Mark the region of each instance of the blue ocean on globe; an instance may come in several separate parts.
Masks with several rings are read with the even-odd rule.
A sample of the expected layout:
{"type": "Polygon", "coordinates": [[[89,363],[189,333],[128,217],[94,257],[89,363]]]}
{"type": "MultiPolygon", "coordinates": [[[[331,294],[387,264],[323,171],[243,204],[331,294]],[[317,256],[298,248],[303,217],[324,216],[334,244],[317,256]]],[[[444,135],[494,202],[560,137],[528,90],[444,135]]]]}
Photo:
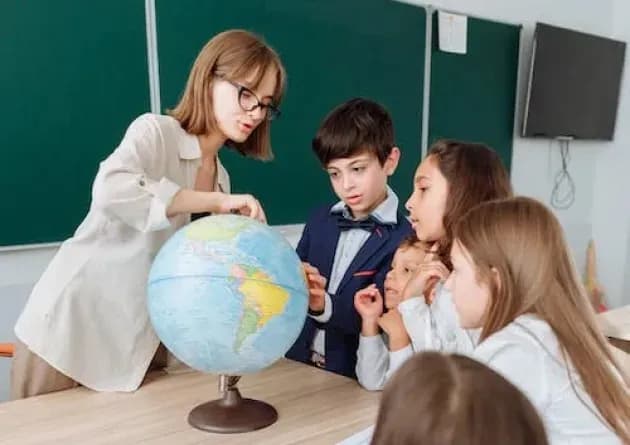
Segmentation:
{"type": "Polygon", "coordinates": [[[152,324],[159,338],[178,359],[196,370],[212,373],[238,375],[256,372],[267,367],[283,356],[297,338],[303,326],[307,311],[308,295],[304,273],[299,257],[283,236],[268,226],[246,217],[235,215],[213,215],[195,221],[177,231],[163,246],[154,260],[148,281],[148,308],[152,324]]]}

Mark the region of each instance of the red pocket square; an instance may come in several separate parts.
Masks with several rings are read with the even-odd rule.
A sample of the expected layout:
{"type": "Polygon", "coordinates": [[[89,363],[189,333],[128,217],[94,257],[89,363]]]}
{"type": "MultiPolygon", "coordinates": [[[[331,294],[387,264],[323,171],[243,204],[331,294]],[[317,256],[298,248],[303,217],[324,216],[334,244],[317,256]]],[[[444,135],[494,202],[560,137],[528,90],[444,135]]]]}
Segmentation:
{"type": "Polygon", "coordinates": [[[353,274],[354,277],[358,277],[371,276],[375,275],[378,272],[375,270],[367,270],[365,271],[360,271],[353,274]]]}

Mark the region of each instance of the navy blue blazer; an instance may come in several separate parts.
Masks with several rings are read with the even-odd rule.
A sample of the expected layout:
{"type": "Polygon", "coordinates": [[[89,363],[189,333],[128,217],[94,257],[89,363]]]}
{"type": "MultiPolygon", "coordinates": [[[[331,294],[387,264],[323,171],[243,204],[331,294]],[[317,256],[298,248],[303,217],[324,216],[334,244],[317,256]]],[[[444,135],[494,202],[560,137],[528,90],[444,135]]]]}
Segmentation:
{"type": "MultiPolygon", "coordinates": [[[[383,292],[385,276],[390,269],[393,256],[402,239],[411,233],[411,226],[405,217],[398,211],[398,223],[394,225],[388,224],[377,225],[348,268],[335,294],[331,295],[332,305],[332,315],[327,323],[319,323],[310,317],[306,318],[305,324],[298,338],[286,355],[287,358],[311,364],[312,344],[317,329],[325,329],[325,369],[336,373],[355,378],[356,355],[361,327],[361,319],[354,307],[354,296],[357,291],[373,283],[383,292]]],[[[330,213],[332,206],[326,206],[316,210],[308,220],[297,248],[297,252],[302,261],[307,262],[316,267],[325,278],[330,279],[336,248],[340,234],[337,222],[337,216],[330,213]]]]}

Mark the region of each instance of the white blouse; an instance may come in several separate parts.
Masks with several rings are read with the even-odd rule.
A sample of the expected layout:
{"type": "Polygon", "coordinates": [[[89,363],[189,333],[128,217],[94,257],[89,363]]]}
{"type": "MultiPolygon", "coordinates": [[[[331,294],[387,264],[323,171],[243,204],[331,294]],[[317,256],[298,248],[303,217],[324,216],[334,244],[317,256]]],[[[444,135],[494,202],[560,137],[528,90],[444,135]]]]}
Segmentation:
{"type": "MultiPolygon", "coordinates": [[[[450,350],[445,352],[467,354],[497,371],[522,391],[537,409],[545,426],[550,444],[555,445],[620,445],[621,441],[611,430],[594,405],[590,397],[583,389],[576,371],[562,360],[558,340],[550,326],[543,320],[533,315],[522,315],[507,326],[477,345],[473,351],[469,351],[466,340],[459,344],[454,338],[465,339],[469,334],[465,332],[445,334],[444,330],[434,329],[433,335],[425,335],[425,329],[415,329],[424,334],[413,345],[423,344],[426,350],[444,350],[437,347],[464,345],[465,351],[450,350]],[[445,338],[451,339],[447,342],[442,342],[445,338]]],[[[370,444],[373,426],[344,440],[343,445],[365,445],[370,444]]],[[[438,298],[442,298],[446,294],[441,294],[438,298]]]]}
{"type": "Polygon", "coordinates": [[[522,315],[502,330],[490,336],[477,347],[473,353],[473,357],[493,368],[520,389],[530,400],[538,410],[545,424],[551,444],[581,444],[604,445],[621,444],[620,440],[611,430],[581,385],[579,376],[573,367],[563,360],[558,339],[547,322],[533,315],[522,315]]]}
{"type": "Polygon", "coordinates": [[[438,350],[443,352],[466,354],[496,370],[521,390],[538,410],[545,424],[551,445],[565,444],[604,445],[621,444],[620,439],[612,432],[595,407],[589,395],[583,390],[577,372],[563,361],[558,340],[548,323],[533,315],[522,315],[498,332],[478,344],[479,331],[460,329],[451,294],[442,289],[430,307],[425,304],[423,298],[413,298],[400,303],[399,308],[406,328],[411,337],[414,350],[418,352],[425,350],[438,350]]]}

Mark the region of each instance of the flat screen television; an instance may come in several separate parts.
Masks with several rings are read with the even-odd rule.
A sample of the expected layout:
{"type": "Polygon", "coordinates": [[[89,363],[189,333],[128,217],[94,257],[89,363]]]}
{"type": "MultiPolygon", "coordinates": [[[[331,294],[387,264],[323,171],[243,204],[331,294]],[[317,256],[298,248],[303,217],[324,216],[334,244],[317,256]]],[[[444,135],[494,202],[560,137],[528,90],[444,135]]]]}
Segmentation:
{"type": "Polygon", "coordinates": [[[552,138],[567,137],[579,139],[612,140],[614,133],[625,54],[626,43],[614,40],[541,23],[537,23],[534,35],[533,48],[523,125],[523,136],[552,138]]]}

